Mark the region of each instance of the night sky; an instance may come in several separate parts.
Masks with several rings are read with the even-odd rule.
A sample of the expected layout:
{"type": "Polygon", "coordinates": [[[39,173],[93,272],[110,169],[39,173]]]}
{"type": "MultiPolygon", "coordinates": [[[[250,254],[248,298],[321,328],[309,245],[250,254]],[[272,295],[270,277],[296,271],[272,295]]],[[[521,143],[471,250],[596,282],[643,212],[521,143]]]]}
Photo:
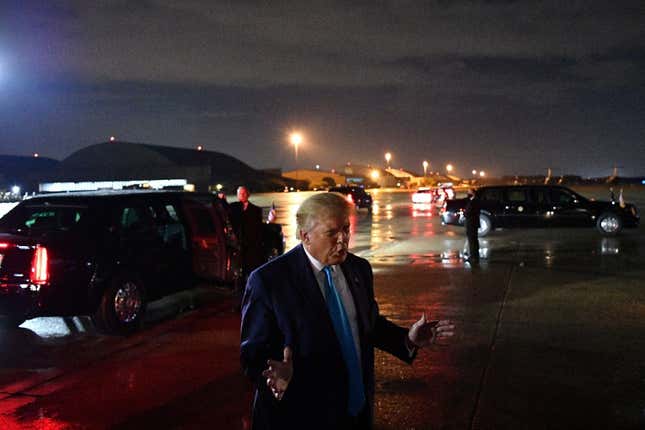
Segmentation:
{"type": "Polygon", "coordinates": [[[85,146],[105,141],[112,135],[124,141],[207,149],[228,153],[257,168],[294,168],[296,155],[286,139],[290,130],[300,129],[306,137],[299,150],[299,167],[335,168],[347,163],[383,165],[385,151],[393,153],[392,165],[422,172],[421,162],[426,158],[434,171],[452,162],[464,177],[474,168],[487,170],[491,175],[545,173],[549,166],[556,175],[608,176],[616,164],[622,176],[645,175],[645,2],[641,0],[450,1],[392,1],[370,0],[341,1],[161,0],[117,1],[0,0],[0,154],[27,155],[34,153],[60,159],[85,146]]]}

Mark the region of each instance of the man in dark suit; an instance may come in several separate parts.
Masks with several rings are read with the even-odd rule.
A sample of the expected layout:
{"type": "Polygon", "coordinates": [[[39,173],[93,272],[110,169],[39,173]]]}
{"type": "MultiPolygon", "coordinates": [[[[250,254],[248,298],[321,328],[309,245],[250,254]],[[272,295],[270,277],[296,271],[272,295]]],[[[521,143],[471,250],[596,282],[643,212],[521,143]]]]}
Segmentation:
{"type": "Polygon", "coordinates": [[[237,188],[237,195],[238,201],[230,204],[231,221],[240,245],[240,254],[242,264],[243,276],[246,277],[256,268],[264,263],[264,254],[262,244],[262,209],[249,201],[250,194],[248,190],[244,185],[237,188]]]}
{"type": "Polygon", "coordinates": [[[480,226],[480,203],[476,196],[475,191],[471,189],[468,192],[468,198],[469,200],[464,211],[465,225],[467,240],[464,249],[465,253],[468,252],[466,259],[474,263],[479,262],[479,251],[478,230],[480,226]]]}
{"type": "Polygon", "coordinates": [[[373,424],[375,383],[374,378],[374,347],[382,349],[410,364],[415,357],[417,349],[431,344],[435,339],[452,336],[454,327],[449,321],[427,321],[424,314],[410,329],[397,326],[380,315],[374,296],[372,269],[367,261],[348,252],[350,206],[343,197],[335,193],[318,193],[304,201],[297,212],[297,231],[301,244],[253,272],[248,281],[243,300],[241,335],[241,361],[244,370],[256,387],[253,408],[253,429],[371,429],[373,424]]]}

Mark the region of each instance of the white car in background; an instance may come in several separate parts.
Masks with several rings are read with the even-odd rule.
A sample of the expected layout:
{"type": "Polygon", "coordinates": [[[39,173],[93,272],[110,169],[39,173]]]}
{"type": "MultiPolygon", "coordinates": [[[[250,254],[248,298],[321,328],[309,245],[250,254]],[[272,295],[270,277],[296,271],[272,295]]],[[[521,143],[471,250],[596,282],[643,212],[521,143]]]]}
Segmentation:
{"type": "Polygon", "coordinates": [[[432,203],[434,194],[432,189],[428,187],[420,187],[412,196],[412,202],[416,204],[428,204],[432,203]]]}

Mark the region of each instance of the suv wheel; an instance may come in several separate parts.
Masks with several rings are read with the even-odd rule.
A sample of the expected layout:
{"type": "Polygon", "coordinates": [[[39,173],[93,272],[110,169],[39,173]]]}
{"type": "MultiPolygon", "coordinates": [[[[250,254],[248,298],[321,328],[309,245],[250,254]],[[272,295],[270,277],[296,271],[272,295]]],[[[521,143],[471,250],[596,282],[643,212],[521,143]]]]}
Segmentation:
{"type": "Polygon", "coordinates": [[[607,212],[600,215],[597,221],[596,225],[601,234],[608,236],[612,236],[618,234],[622,229],[622,221],[620,217],[615,213],[611,212],[607,212]]]}
{"type": "Polygon", "coordinates": [[[492,223],[491,219],[488,215],[482,214],[480,214],[480,226],[478,230],[478,235],[479,237],[483,237],[487,235],[491,231],[492,227],[492,223]]]}
{"type": "Polygon", "coordinates": [[[98,330],[108,334],[115,334],[126,335],[131,334],[139,328],[146,307],[145,292],[143,284],[138,277],[128,274],[119,274],[113,278],[108,287],[104,292],[97,310],[92,318],[98,330]]]}

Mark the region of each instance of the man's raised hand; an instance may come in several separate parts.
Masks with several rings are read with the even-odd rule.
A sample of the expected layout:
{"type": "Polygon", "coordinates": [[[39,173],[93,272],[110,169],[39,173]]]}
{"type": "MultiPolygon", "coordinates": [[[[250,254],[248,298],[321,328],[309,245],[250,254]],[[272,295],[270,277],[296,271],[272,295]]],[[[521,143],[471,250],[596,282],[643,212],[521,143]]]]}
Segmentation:
{"type": "Polygon", "coordinates": [[[450,337],[454,335],[454,326],[450,320],[427,320],[425,312],[424,312],[419,320],[412,325],[409,331],[408,337],[411,343],[420,348],[425,347],[436,341],[438,339],[442,339],[450,337]]]}
{"type": "Polygon", "coordinates": [[[276,399],[281,400],[287,389],[293,375],[292,350],[288,345],[283,351],[283,361],[267,360],[268,368],[261,373],[266,379],[266,383],[276,399]]]}

